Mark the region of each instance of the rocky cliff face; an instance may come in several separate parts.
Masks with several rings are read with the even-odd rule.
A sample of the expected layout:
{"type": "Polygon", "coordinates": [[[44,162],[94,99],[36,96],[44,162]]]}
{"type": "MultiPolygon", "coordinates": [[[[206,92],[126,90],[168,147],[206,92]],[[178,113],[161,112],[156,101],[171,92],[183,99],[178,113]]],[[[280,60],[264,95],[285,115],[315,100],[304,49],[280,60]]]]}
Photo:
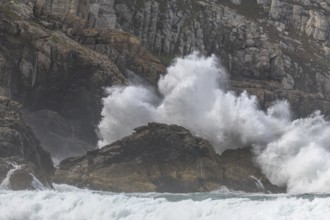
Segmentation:
{"type": "Polygon", "coordinates": [[[87,187],[92,189],[125,192],[185,192],[208,191],[217,189],[221,186],[226,186],[235,190],[241,190],[249,192],[277,192],[281,190],[273,185],[263,176],[258,168],[253,164],[252,154],[247,150],[226,151],[222,156],[217,155],[208,141],[194,136],[187,130],[180,126],[151,123],[146,126],[140,127],[135,129],[135,133],[98,150],[88,152],[85,156],[69,158],[61,162],[60,166],[55,175],[55,182],[71,184],[81,187],[87,187]],[[258,183],[258,178],[262,183],[258,183]]]}
{"type": "Polygon", "coordinates": [[[36,1],[36,11],[41,15],[51,15],[51,17],[61,17],[63,22],[69,25],[79,21],[82,27],[92,27],[114,29],[120,29],[133,34],[141,39],[144,45],[166,62],[176,55],[184,55],[196,50],[206,54],[214,53],[220,57],[222,62],[228,69],[231,75],[232,87],[238,91],[245,89],[259,97],[262,105],[266,107],[274,100],[286,98],[291,102],[297,116],[302,116],[310,113],[316,109],[320,109],[326,114],[330,114],[329,92],[330,73],[329,58],[329,21],[328,16],[330,2],[318,0],[306,1],[268,0],[228,0],[224,1],[212,0],[186,0],[182,1],[174,0],[165,1],[161,0],[109,1],[71,1],[65,8],[63,1],[36,1]]]}
{"type": "Polygon", "coordinates": [[[54,171],[53,163],[49,153],[43,150],[39,142],[34,135],[29,127],[24,123],[21,115],[19,112],[20,105],[16,102],[4,97],[0,96],[0,189],[35,189],[38,187],[52,187],[51,177],[54,171]],[[44,186],[40,185],[39,182],[43,184],[44,186]]]}
{"type": "Polygon", "coordinates": [[[95,123],[97,123],[99,115],[97,110],[101,108],[100,100],[103,95],[102,86],[121,83],[125,83],[125,78],[112,61],[106,57],[80,45],[66,36],[61,32],[54,30],[49,30],[40,23],[34,21],[33,8],[23,3],[14,3],[9,1],[1,5],[0,24],[1,30],[0,43],[1,70],[1,87],[6,91],[8,96],[22,103],[24,107],[32,111],[44,109],[49,109],[58,113],[67,119],[72,126],[76,128],[77,136],[84,141],[88,142],[92,142],[96,140],[94,129],[95,123]]]}
{"type": "MultiPolygon", "coordinates": [[[[165,72],[164,66],[141,45],[141,43],[160,58],[165,64],[177,55],[184,55],[196,50],[206,54],[214,53],[220,57],[221,61],[228,69],[232,80],[232,88],[238,91],[245,89],[259,97],[262,106],[267,107],[273,100],[287,98],[298,116],[306,115],[319,108],[325,114],[329,114],[330,106],[328,94],[330,78],[329,53],[329,26],[327,16],[329,9],[328,2],[318,0],[310,1],[256,0],[228,0],[224,1],[210,0],[186,0],[182,1],[172,0],[167,1],[159,0],[137,0],[133,1],[95,0],[56,1],[50,0],[27,0],[20,1],[19,16],[32,19],[45,30],[60,30],[72,39],[98,52],[98,56],[103,53],[117,66],[119,71],[127,77],[131,71],[154,84],[160,74],[165,72]],[[128,33],[118,32],[113,29],[126,31],[128,33]]],[[[3,14],[14,16],[13,10],[18,4],[4,0],[3,14]]],[[[35,59],[20,65],[26,69],[34,69],[35,59]]],[[[64,62],[65,58],[61,62],[64,66],[55,69],[71,71],[64,62]]],[[[97,115],[87,119],[95,124],[97,115]]],[[[77,63],[94,63],[94,61],[81,60],[77,63]]],[[[39,35],[47,39],[47,34],[39,31],[39,35]]],[[[48,61],[43,65],[47,71],[47,64],[57,63],[48,61]]],[[[63,113],[59,110],[51,108],[65,116],[69,113],[63,113]]],[[[87,127],[91,131],[91,126],[81,123],[87,127]]],[[[102,82],[101,86],[112,82],[102,82]]],[[[26,29],[39,29],[30,27],[26,29]]],[[[43,50],[38,50],[39,55],[43,50]]],[[[123,80],[113,80],[119,82],[123,80]]],[[[67,39],[62,41],[71,41],[67,39]]]]}
{"type": "MultiPolygon", "coordinates": [[[[228,69],[233,80],[240,82],[239,88],[250,88],[251,85],[242,83],[247,81],[257,85],[266,85],[267,89],[257,92],[263,103],[279,98],[286,97],[294,104],[297,111],[297,105],[305,104],[311,100],[304,93],[313,94],[320,102],[319,107],[326,112],[329,110],[327,106],[328,95],[329,67],[328,62],[329,22],[327,18],[329,7],[326,1],[282,1],[278,0],[258,1],[250,0],[228,1],[135,1],[135,5],[124,1],[115,1],[114,7],[117,18],[117,27],[139,36],[148,48],[163,55],[186,54],[195,49],[207,54],[215,53],[220,57],[222,62],[228,69]],[[296,99],[300,99],[298,104],[296,99]]],[[[297,113],[303,114],[311,110],[305,107],[297,113]]]]}
{"type": "MultiPolygon", "coordinates": [[[[27,121],[33,128],[44,146],[59,160],[66,156],[76,155],[94,147],[97,139],[95,128],[99,120],[101,109],[101,99],[104,95],[104,88],[108,86],[126,84],[128,78],[132,75],[131,71],[140,75],[142,79],[154,83],[158,80],[159,74],[164,72],[164,67],[159,60],[143,47],[137,37],[120,31],[99,29],[85,28],[78,23],[66,21],[64,18],[71,16],[52,16],[39,10],[40,1],[14,1],[0,0],[0,93],[20,102],[26,110],[24,114],[27,121]],[[52,132],[52,126],[61,125],[64,129],[59,132],[52,132]],[[64,150],[65,146],[73,149],[64,150]],[[40,123],[40,117],[45,121],[40,123]]],[[[59,8],[68,8],[65,1],[59,1],[59,8]]],[[[79,21],[78,17],[72,20],[79,21]]]]}

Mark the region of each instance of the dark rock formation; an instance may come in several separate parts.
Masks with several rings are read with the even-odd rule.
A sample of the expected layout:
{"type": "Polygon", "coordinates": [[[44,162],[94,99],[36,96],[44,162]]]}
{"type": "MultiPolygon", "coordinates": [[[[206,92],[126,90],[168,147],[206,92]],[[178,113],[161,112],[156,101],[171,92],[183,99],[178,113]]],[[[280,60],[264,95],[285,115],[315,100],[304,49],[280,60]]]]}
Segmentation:
{"type": "Polygon", "coordinates": [[[9,12],[0,14],[0,56],[4,62],[2,64],[0,69],[1,87],[7,91],[7,95],[21,103],[24,107],[34,111],[42,109],[50,109],[57,112],[64,117],[76,128],[78,136],[83,140],[94,143],[96,139],[94,128],[99,119],[99,114],[101,107],[100,101],[103,96],[103,86],[125,83],[125,79],[114,63],[105,56],[84,47],[67,37],[63,33],[53,30],[49,30],[33,20],[32,8],[22,3],[7,2],[0,6],[0,8],[9,12]],[[16,16],[14,20],[11,16],[16,16]]]}
{"type": "Polygon", "coordinates": [[[14,3],[9,1],[0,7],[8,10],[9,15],[4,13],[0,14],[0,32],[3,33],[0,37],[0,56],[4,61],[1,67],[1,87],[8,91],[10,97],[20,102],[24,107],[34,111],[42,109],[49,109],[55,111],[69,120],[72,125],[76,128],[78,135],[81,139],[94,143],[96,140],[96,136],[94,132],[94,126],[98,122],[101,105],[100,101],[104,94],[102,87],[117,84],[125,83],[125,78],[121,73],[113,62],[105,56],[95,52],[77,43],[69,38],[59,31],[46,29],[39,23],[33,20],[32,8],[22,3],[14,3]],[[10,17],[13,14],[18,17],[14,19],[10,17]]]}
{"type": "MultiPolygon", "coordinates": [[[[50,150],[58,160],[62,159],[58,154],[65,155],[59,150],[70,145],[76,149],[66,149],[69,157],[78,153],[82,154],[96,144],[97,138],[95,128],[100,120],[101,100],[105,95],[104,88],[108,86],[127,84],[127,79],[132,75],[131,70],[140,75],[142,79],[154,84],[165,69],[158,59],[156,58],[142,46],[138,38],[120,31],[86,28],[89,26],[79,26],[79,19],[61,14],[55,16],[45,11],[41,12],[38,8],[42,1],[18,1],[0,0],[0,94],[8,97],[21,103],[26,110],[24,115],[33,128],[37,136],[45,147],[50,150]],[[58,117],[47,117],[48,123],[61,124],[65,121],[66,127],[70,127],[72,131],[63,136],[56,133],[41,130],[48,127],[36,122],[40,111],[54,112],[58,117]],[[56,143],[63,147],[55,147],[56,143]],[[74,20],[70,23],[70,17],[74,20]],[[81,45],[74,40],[80,41],[81,45]]],[[[58,5],[58,9],[66,9],[62,5],[58,5]]],[[[57,4],[67,4],[62,1],[57,4]]],[[[50,7],[56,7],[55,3],[50,7]]]]}
{"type": "Polygon", "coordinates": [[[33,176],[28,172],[24,170],[20,169],[18,169],[10,175],[9,179],[10,187],[13,190],[24,190],[29,189],[27,190],[34,189],[33,184],[33,176]]]}
{"type": "Polygon", "coordinates": [[[198,137],[193,136],[189,131],[182,127],[174,125],[168,125],[151,123],[146,126],[140,127],[135,129],[135,133],[100,149],[88,152],[85,156],[69,158],[61,162],[59,168],[56,172],[54,182],[71,184],[80,187],[87,187],[91,189],[104,190],[120,192],[148,192],[152,191],[163,192],[185,192],[208,191],[217,189],[221,186],[226,186],[235,190],[243,190],[248,192],[269,191],[275,192],[280,190],[274,186],[263,176],[258,168],[253,164],[252,154],[247,150],[226,151],[222,156],[217,155],[208,141],[198,137]],[[260,179],[264,186],[256,185],[256,179],[260,179]]]}
{"type": "Polygon", "coordinates": [[[35,178],[47,187],[52,187],[51,177],[54,171],[53,163],[49,153],[43,150],[30,128],[24,123],[21,115],[19,112],[20,105],[16,102],[4,97],[0,96],[0,184],[0,188],[23,189],[31,189],[35,188],[32,184],[33,179],[35,178]]]}

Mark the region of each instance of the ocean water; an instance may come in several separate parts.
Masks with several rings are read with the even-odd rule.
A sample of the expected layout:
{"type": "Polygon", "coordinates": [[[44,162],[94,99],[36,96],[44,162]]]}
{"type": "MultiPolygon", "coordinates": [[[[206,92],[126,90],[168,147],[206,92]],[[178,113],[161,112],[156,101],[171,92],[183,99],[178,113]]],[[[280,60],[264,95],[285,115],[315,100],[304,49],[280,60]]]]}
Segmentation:
{"type": "Polygon", "coordinates": [[[86,190],[64,185],[55,185],[55,190],[27,191],[10,191],[4,190],[0,191],[0,220],[92,220],[186,220],[191,220],[200,219],[211,220],[230,219],[259,220],[272,219],[276,220],[285,219],[294,219],[301,220],[305,219],[330,220],[330,194],[306,194],[300,195],[280,194],[276,195],[272,194],[249,194],[241,192],[233,192],[226,190],[222,190],[206,193],[179,194],[157,193],[135,193],[131,194],[121,193],[114,193],[86,190]]]}

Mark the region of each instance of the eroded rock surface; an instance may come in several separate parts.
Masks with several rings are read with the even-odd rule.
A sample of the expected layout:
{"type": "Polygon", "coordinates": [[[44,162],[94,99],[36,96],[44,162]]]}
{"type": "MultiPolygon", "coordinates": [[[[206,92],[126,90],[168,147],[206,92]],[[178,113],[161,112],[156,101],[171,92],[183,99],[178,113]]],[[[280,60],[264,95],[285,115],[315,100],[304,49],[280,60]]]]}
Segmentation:
{"type": "Polygon", "coordinates": [[[139,127],[135,129],[135,133],[100,149],[88,152],[85,156],[69,158],[61,162],[59,168],[56,172],[55,177],[55,182],[69,184],[81,187],[87,187],[91,189],[104,190],[120,192],[149,192],[153,191],[162,192],[191,192],[217,190],[221,185],[236,190],[241,190],[249,192],[255,192],[266,191],[277,192],[281,190],[273,185],[263,176],[258,168],[254,165],[251,153],[247,150],[226,151],[222,156],[217,155],[208,141],[198,137],[193,136],[187,129],[176,125],[167,125],[163,124],[149,123],[148,126],[139,127]],[[256,179],[260,179],[264,186],[256,184],[256,179]]]}

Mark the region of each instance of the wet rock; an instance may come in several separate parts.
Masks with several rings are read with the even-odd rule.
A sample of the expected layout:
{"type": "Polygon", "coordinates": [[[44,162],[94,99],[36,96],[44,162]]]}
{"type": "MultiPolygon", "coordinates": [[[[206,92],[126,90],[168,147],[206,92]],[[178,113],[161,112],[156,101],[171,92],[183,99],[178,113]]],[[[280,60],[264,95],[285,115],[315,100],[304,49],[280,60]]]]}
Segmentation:
{"type": "Polygon", "coordinates": [[[34,189],[32,184],[33,178],[33,176],[26,171],[24,170],[15,170],[9,178],[9,180],[10,186],[12,190],[19,190],[34,189]]]}
{"type": "Polygon", "coordinates": [[[249,148],[245,149],[233,150],[227,150],[220,156],[219,167],[221,167],[223,171],[222,176],[223,174],[223,185],[235,190],[242,190],[248,192],[280,192],[285,190],[283,189],[271,184],[267,178],[263,175],[258,167],[254,162],[254,157],[249,148]]]}
{"type": "Polygon", "coordinates": [[[69,158],[61,162],[59,168],[56,172],[54,182],[70,184],[80,187],[87,187],[91,189],[103,190],[121,192],[149,192],[153,191],[162,192],[192,192],[216,190],[221,186],[226,186],[231,189],[251,192],[268,191],[276,192],[280,190],[277,187],[272,185],[261,173],[259,169],[253,164],[252,154],[247,150],[239,150],[226,152],[221,156],[217,155],[209,142],[201,138],[194,136],[185,128],[175,125],[169,125],[153,123],[149,123],[148,126],[139,127],[135,129],[135,133],[100,149],[88,152],[85,156],[69,158]],[[256,179],[262,181],[264,189],[256,184],[256,179]]]}
{"type": "Polygon", "coordinates": [[[34,189],[31,185],[31,176],[33,175],[46,187],[52,187],[52,182],[51,178],[54,171],[53,163],[49,153],[44,150],[29,127],[25,124],[19,111],[20,105],[16,102],[4,97],[0,97],[0,180],[1,188],[5,187],[11,189],[34,189]]]}

